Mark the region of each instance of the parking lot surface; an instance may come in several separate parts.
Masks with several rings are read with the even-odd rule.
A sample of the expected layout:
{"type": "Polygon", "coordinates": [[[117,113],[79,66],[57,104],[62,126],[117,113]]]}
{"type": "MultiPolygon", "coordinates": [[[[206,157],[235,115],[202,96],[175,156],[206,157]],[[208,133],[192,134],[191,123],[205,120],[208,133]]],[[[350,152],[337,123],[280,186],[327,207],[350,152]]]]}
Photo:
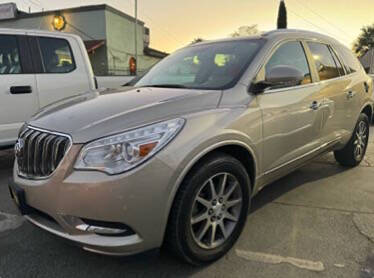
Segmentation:
{"type": "MultiPolygon", "coordinates": [[[[345,169],[336,164],[331,153],[319,158],[295,172],[267,187],[256,196],[253,202],[253,208],[241,237],[230,253],[217,262],[205,267],[193,267],[180,262],[165,252],[154,251],[131,257],[109,257],[88,253],[35,227],[20,216],[9,197],[7,183],[12,171],[12,151],[0,151],[0,278],[21,277],[168,277],[186,276],[201,277],[312,277],[345,277],[374,278],[374,136],[371,136],[367,157],[362,165],[354,169],[345,169]]],[[[374,135],[374,127],[370,131],[374,135]]]]}

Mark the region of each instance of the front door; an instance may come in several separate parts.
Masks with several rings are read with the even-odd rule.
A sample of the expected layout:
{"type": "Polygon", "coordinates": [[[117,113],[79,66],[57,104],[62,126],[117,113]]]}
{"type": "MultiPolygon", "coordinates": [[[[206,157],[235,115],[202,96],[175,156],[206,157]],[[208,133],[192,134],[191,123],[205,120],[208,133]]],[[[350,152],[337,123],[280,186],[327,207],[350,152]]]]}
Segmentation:
{"type": "Polygon", "coordinates": [[[39,107],[35,76],[34,74],[28,72],[26,64],[22,59],[25,55],[20,55],[20,37],[12,35],[0,35],[0,107],[0,147],[14,144],[17,138],[19,129],[25,121],[27,121],[31,116],[37,112],[39,107]]]}
{"type": "Polygon", "coordinates": [[[305,78],[299,85],[285,88],[270,88],[262,94],[258,95],[258,102],[263,114],[263,163],[262,168],[266,174],[272,173],[295,161],[304,157],[315,150],[320,146],[320,138],[323,113],[321,109],[323,102],[323,98],[318,89],[312,82],[312,77],[311,72],[302,42],[297,41],[290,41],[279,46],[261,71],[257,79],[266,78],[266,74],[275,66],[291,66],[296,68],[304,74],[305,78]]]}

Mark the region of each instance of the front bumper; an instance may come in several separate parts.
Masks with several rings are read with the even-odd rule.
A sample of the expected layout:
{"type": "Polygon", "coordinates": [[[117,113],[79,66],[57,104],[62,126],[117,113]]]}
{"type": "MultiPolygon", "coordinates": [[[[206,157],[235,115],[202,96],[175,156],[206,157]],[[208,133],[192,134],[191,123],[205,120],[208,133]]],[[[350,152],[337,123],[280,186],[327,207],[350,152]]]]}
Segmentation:
{"type": "Polygon", "coordinates": [[[176,182],[172,178],[175,171],[156,157],[134,170],[121,175],[111,176],[99,172],[89,171],[75,171],[71,167],[81,147],[74,145],[55,172],[48,180],[30,180],[18,176],[17,161],[14,168],[14,184],[23,190],[27,206],[31,207],[25,218],[37,226],[53,234],[73,242],[86,250],[98,253],[112,255],[127,255],[134,254],[157,248],[162,245],[167,219],[170,195],[170,185],[176,182]],[[102,235],[79,228],[85,224],[84,219],[91,219],[98,222],[122,223],[132,229],[132,234],[114,236],[102,235]]]}

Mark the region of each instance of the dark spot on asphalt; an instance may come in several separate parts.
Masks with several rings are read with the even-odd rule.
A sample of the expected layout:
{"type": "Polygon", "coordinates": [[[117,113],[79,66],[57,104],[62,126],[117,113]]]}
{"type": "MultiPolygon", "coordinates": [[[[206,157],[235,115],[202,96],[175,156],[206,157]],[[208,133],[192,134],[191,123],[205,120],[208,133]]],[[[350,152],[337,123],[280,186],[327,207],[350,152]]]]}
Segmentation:
{"type": "Polygon", "coordinates": [[[361,274],[360,278],[374,278],[374,250],[373,252],[367,259],[364,266],[361,270],[361,274]]]}

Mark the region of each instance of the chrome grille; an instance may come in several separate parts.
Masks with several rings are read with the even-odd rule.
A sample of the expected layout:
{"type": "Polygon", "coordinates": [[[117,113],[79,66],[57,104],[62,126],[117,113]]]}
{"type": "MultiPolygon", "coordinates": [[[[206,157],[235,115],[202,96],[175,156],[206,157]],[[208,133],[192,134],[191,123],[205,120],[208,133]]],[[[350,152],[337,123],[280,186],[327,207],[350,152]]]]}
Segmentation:
{"type": "Polygon", "coordinates": [[[21,131],[18,141],[15,147],[15,151],[18,165],[19,173],[22,176],[34,178],[45,178],[51,175],[56,169],[64,157],[71,145],[71,140],[69,136],[42,130],[30,127],[27,127],[21,131]]]}

